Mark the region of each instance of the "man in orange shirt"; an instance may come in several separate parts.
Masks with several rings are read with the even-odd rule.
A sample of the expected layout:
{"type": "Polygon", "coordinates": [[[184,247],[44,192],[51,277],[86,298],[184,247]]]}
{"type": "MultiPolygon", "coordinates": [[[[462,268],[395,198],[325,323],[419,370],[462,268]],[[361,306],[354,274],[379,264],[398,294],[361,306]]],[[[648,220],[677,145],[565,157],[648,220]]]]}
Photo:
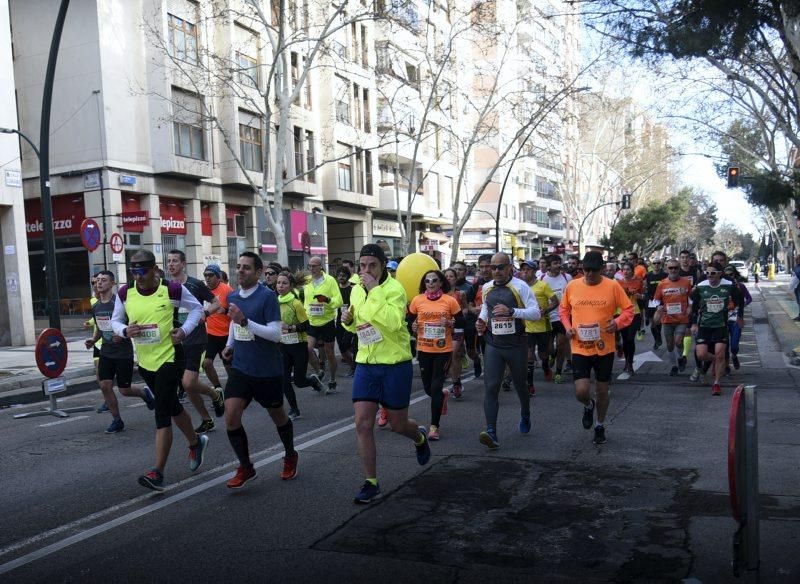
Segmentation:
{"type": "Polygon", "coordinates": [[[680,276],[680,263],[675,259],[669,259],[667,263],[668,278],[663,280],[659,283],[654,296],[654,301],[658,304],[656,311],[661,323],[671,364],[670,376],[677,376],[679,371],[685,371],[687,359],[682,353],[683,349],[683,341],[687,331],[690,316],[689,301],[692,285],[690,278],[680,276]]]}
{"type": "MultiPolygon", "coordinates": [[[[218,299],[220,307],[213,312],[209,312],[207,306],[205,311],[207,335],[208,339],[203,364],[203,368],[208,378],[216,388],[221,389],[221,384],[213,363],[217,354],[221,357],[227,343],[230,325],[230,319],[228,315],[228,304],[227,297],[234,290],[221,280],[221,268],[216,264],[211,264],[204,269],[204,277],[206,284],[214,296],[218,299]]],[[[229,370],[229,363],[222,359],[223,365],[227,373],[229,370]]]]}
{"type": "Polygon", "coordinates": [[[604,423],[609,404],[609,383],[613,367],[616,331],[631,324],[633,320],[633,307],[625,292],[617,282],[603,277],[602,272],[604,264],[601,252],[587,252],[583,260],[584,277],[573,280],[565,289],[559,309],[561,320],[571,341],[576,397],[584,406],[582,424],[585,429],[592,428],[595,406],[597,410],[597,423],[594,430],[594,444],[602,444],[606,442],[604,423]],[[592,399],[590,393],[591,370],[595,372],[596,398],[592,399]],[[614,319],[614,314],[619,308],[620,314],[614,319]]]}

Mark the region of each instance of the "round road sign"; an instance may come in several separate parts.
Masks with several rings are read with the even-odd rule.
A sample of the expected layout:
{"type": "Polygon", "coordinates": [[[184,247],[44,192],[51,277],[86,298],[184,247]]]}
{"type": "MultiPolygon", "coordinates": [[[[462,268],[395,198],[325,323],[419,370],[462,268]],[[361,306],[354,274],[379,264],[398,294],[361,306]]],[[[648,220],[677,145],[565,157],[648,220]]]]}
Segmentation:
{"type": "Polygon", "coordinates": [[[121,253],[123,250],[123,240],[122,236],[118,233],[113,233],[110,238],[109,243],[112,253],[117,254],[121,253]]]}
{"type": "Polygon", "coordinates": [[[43,331],[39,336],[35,348],[35,357],[38,368],[43,375],[49,378],[55,378],[60,376],[65,369],[67,364],[68,350],[67,343],[63,335],[59,329],[49,328],[43,331]]]}
{"type": "Polygon", "coordinates": [[[82,244],[88,251],[92,252],[96,250],[100,244],[101,236],[100,228],[95,220],[90,218],[84,220],[81,225],[80,232],[82,244]]]}

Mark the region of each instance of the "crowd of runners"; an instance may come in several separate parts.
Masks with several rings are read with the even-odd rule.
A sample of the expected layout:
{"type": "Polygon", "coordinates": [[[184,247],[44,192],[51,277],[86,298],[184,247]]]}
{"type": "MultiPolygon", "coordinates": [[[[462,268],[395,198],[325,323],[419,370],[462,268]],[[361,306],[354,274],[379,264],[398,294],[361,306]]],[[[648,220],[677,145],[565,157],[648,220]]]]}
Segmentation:
{"type": "Polygon", "coordinates": [[[201,466],[215,422],[206,406],[207,397],[215,418],[223,417],[228,439],[240,465],[226,486],[236,490],[256,476],[241,415],[253,400],[267,410],[285,450],[280,479],[289,480],[297,476],[298,454],[294,447],[294,421],[302,417],[297,389],[308,388],[321,395],[336,394],[338,376],[351,377],[357,444],[365,480],[353,501],[368,504],[381,496],[376,469],[375,423],[411,440],[420,465],[431,459],[430,442],[443,438],[442,421],[451,399],[460,400],[465,391],[462,376],[482,377],[485,424],[478,441],[491,450],[501,447],[497,423],[500,392],[514,389],[520,404],[519,433],[531,433],[531,407],[537,367],[543,380],[561,385],[571,378],[582,409],[582,426],[593,433],[594,444],[606,443],[605,423],[615,358],[625,361],[616,379],[623,382],[635,374],[636,345],[651,335],[653,350],[666,346],[665,376],[680,376],[692,364],[689,381],[711,383],[711,395],[721,395],[721,377],[740,367],[738,356],[744,310],[751,298],[738,273],[721,251],[702,264],[687,250],[675,258],[643,259],[632,253],[621,261],[605,260],[600,252],[588,251],[584,257],[551,255],[514,264],[506,253],[480,256],[475,274],[462,262],[421,274],[418,293],[410,298],[394,274],[399,264],[388,259],[380,245],[363,246],[356,263],[344,261],[333,276],[326,273],[321,257],[311,257],[306,272],[294,273],[249,251],[240,254],[231,283],[218,265],[205,266],[202,281],[186,274],[186,257],[180,249],[168,252],[163,272],[150,251],[138,250],[130,260],[131,281],[117,290],[113,272],[101,271],[92,278],[94,335],[85,344],[94,351],[98,381],[112,421],[106,433],[122,432],[124,425],[113,389],[115,381],[121,395],[141,398],[156,417],[155,465],[138,478],[141,485],[161,492],[175,423],[189,446],[189,467],[194,472],[201,466]],[[408,417],[415,359],[425,392],[430,398],[430,418],[425,425],[408,417]],[[190,402],[200,419],[196,428],[183,403],[190,402]],[[134,360],[144,384],[133,384],[134,360]],[[224,389],[215,362],[221,363],[227,378],[224,389]],[[211,384],[200,381],[201,370],[211,384]]]}

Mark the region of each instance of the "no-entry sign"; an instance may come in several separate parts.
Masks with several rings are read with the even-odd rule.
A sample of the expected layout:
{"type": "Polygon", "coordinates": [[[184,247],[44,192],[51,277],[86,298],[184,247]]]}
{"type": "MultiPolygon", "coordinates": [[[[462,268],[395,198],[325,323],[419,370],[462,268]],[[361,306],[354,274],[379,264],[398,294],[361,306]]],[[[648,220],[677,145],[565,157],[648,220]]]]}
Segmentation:
{"type": "Polygon", "coordinates": [[[68,355],[68,349],[66,340],[60,330],[52,328],[47,328],[39,336],[35,348],[35,357],[38,368],[43,375],[49,378],[56,378],[60,376],[66,368],[68,355]]]}

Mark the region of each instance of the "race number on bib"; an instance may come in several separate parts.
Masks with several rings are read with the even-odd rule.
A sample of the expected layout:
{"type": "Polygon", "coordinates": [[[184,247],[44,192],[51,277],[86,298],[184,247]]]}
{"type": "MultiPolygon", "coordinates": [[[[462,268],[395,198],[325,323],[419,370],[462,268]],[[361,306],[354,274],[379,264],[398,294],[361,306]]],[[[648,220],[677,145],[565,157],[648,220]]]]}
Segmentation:
{"type": "Polygon", "coordinates": [[[438,325],[427,323],[425,323],[423,331],[423,338],[425,339],[432,340],[445,339],[446,332],[444,325],[438,325]]]}
{"type": "Polygon", "coordinates": [[[300,342],[299,335],[296,331],[291,333],[282,333],[280,342],[283,344],[295,344],[300,342]]]}
{"type": "Polygon", "coordinates": [[[577,333],[579,341],[591,342],[601,340],[600,324],[596,323],[591,325],[577,325],[577,333]]]}
{"type": "Polygon", "coordinates": [[[253,333],[247,327],[243,327],[237,324],[234,324],[234,340],[244,342],[254,341],[255,337],[253,333]]]}
{"type": "Polygon", "coordinates": [[[322,303],[310,303],[308,314],[311,316],[324,316],[325,309],[325,305],[322,303]]]}
{"type": "Polygon", "coordinates": [[[157,344],[161,342],[161,333],[158,324],[145,324],[140,326],[140,335],[134,338],[134,341],[139,345],[157,344]]]}
{"type": "Polygon", "coordinates": [[[493,317],[491,321],[491,331],[493,335],[507,335],[515,333],[515,325],[513,317],[493,317]]]}
{"type": "Polygon", "coordinates": [[[111,316],[99,316],[95,318],[97,325],[98,329],[103,332],[110,332],[113,330],[111,324],[111,316]]]}
{"type": "Polygon", "coordinates": [[[661,301],[655,300],[650,300],[648,303],[648,308],[656,308],[659,306],[660,302],[661,301]]]}
{"type": "Polygon", "coordinates": [[[668,303],[666,306],[666,311],[668,315],[678,315],[682,313],[682,305],[679,303],[668,303]]]}
{"type": "Polygon", "coordinates": [[[379,330],[374,327],[368,322],[357,327],[357,333],[360,344],[369,345],[382,341],[383,338],[379,330]]]}

